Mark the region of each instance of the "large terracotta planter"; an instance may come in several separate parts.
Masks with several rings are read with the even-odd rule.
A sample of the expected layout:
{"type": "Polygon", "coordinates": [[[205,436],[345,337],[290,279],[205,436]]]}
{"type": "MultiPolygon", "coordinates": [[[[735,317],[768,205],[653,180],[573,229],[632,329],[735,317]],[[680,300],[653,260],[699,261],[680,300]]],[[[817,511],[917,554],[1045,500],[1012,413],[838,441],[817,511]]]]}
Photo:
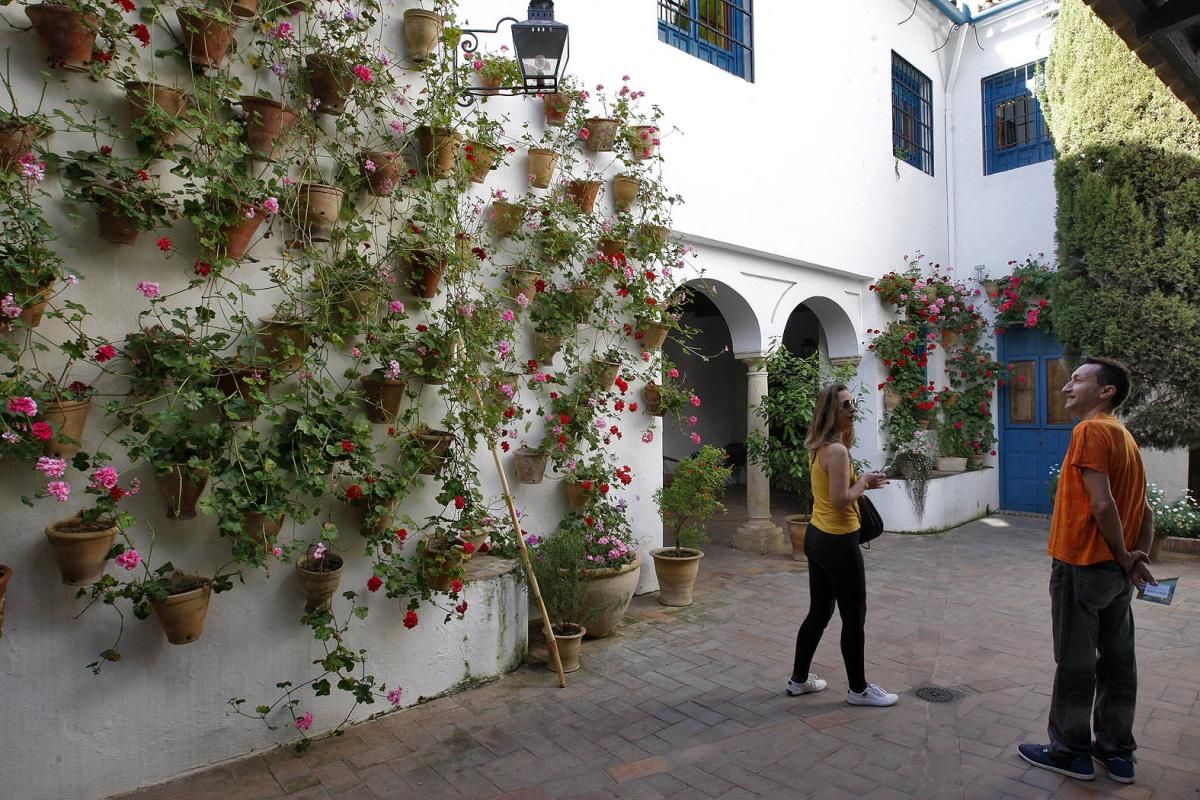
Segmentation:
{"type": "Polygon", "coordinates": [[[609,636],[620,624],[637,587],[642,563],[639,555],[632,563],[612,568],[582,570],[589,582],[583,605],[581,617],[588,621],[587,638],[603,638],[609,636]]]}
{"type": "Polygon", "coordinates": [[[565,123],[574,99],[570,93],[558,92],[543,95],[542,99],[545,124],[549,126],[561,126],[565,123]]]}
{"type": "Polygon", "coordinates": [[[306,600],[305,611],[311,613],[320,609],[328,609],[333,596],[337,591],[344,566],[342,557],[327,550],[321,559],[314,559],[306,555],[300,557],[296,562],[297,575],[300,586],[306,600]]]}
{"type": "Polygon", "coordinates": [[[183,464],[176,464],[166,473],[156,473],[156,479],[161,497],[166,505],[168,518],[182,520],[196,518],[196,505],[207,484],[209,475],[206,467],[194,470],[183,464]]]}
{"type": "Polygon", "coordinates": [[[675,552],[675,548],[654,548],[651,552],[660,587],[659,603],[674,607],[690,606],[693,602],[693,592],[700,560],[704,555],[702,551],[689,548],[681,548],[683,557],[672,557],[666,554],[675,552]]]}
{"type": "Polygon", "coordinates": [[[394,424],[399,414],[399,408],[405,392],[406,384],[404,380],[388,380],[378,381],[370,375],[365,375],[360,378],[360,382],[364,390],[367,417],[372,423],[394,424]]]}
{"type": "Polygon", "coordinates": [[[176,13],[181,29],[181,36],[185,51],[194,66],[210,69],[219,69],[224,61],[235,30],[236,25],[223,22],[214,16],[197,8],[181,8],[176,13]]]}
{"type": "Polygon", "coordinates": [[[446,460],[449,449],[454,440],[454,435],[448,432],[434,429],[415,430],[414,435],[427,455],[427,464],[420,469],[421,474],[430,475],[438,475],[446,460]]]}
{"type": "Polygon", "coordinates": [[[170,594],[164,599],[151,598],[150,604],[169,642],[174,645],[186,644],[198,640],[202,635],[211,595],[211,581],[203,578],[196,578],[191,582],[200,584],[180,592],[170,594]]]}
{"type": "Polygon", "coordinates": [[[612,362],[593,357],[590,366],[590,371],[596,381],[604,391],[608,390],[613,384],[620,371],[620,362],[612,362]]]}
{"type": "Polygon", "coordinates": [[[492,217],[493,229],[498,237],[510,237],[519,230],[524,220],[527,209],[524,205],[511,203],[501,199],[493,200],[492,209],[492,217]]]}
{"type": "Polygon", "coordinates": [[[628,211],[636,201],[641,189],[641,180],[624,174],[613,177],[612,186],[614,206],[618,211],[628,211]]]}
{"type": "Polygon", "coordinates": [[[147,144],[152,153],[173,144],[179,134],[179,119],[187,109],[190,103],[190,97],[179,89],[151,82],[139,81],[130,81],[125,84],[127,101],[129,105],[131,123],[135,124],[144,119],[153,109],[156,117],[161,113],[175,122],[168,128],[161,130],[155,130],[147,144]]]}
{"type": "Polygon", "coordinates": [[[339,115],[343,113],[355,78],[348,63],[343,59],[324,53],[314,53],[306,56],[305,62],[308,72],[309,89],[318,102],[316,111],[332,115],[339,115]]]}
{"type": "Polygon", "coordinates": [[[218,248],[218,254],[222,256],[237,260],[244,258],[250,248],[251,241],[259,228],[266,219],[266,215],[256,210],[253,217],[247,217],[244,210],[239,210],[240,221],[233,225],[223,227],[219,232],[226,237],[226,245],[222,248],[218,248]]]}
{"type": "Polygon", "coordinates": [[[6,594],[12,573],[11,567],[0,563],[0,636],[2,638],[6,598],[6,594]]]}
{"type": "Polygon", "coordinates": [[[98,580],[104,572],[108,557],[118,534],[118,527],[103,522],[85,523],[77,517],[51,523],[45,531],[54,553],[64,584],[75,586],[90,586],[98,580]]]}
{"type": "Polygon", "coordinates": [[[39,4],[26,7],[25,11],[35,31],[49,52],[47,62],[53,67],[74,71],[86,71],[92,58],[100,21],[94,14],[82,14],[64,5],[39,4]]]}
{"type": "Polygon", "coordinates": [[[641,344],[642,348],[648,351],[656,351],[660,350],[668,335],[669,331],[668,327],[659,323],[649,323],[640,332],[642,333],[641,344]]]}
{"type": "Polygon", "coordinates": [[[499,148],[476,141],[468,141],[464,146],[468,168],[468,177],[471,182],[478,184],[484,184],[488,175],[494,167],[502,152],[499,148]]]}
{"type": "Polygon", "coordinates": [[[450,177],[454,172],[457,152],[464,137],[461,133],[447,128],[432,128],[422,125],[417,132],[418,143],[426,173],[440,179],[450,177]]]}
{"type": "Polygon", "coordinates": [[[558,154],[552,150],[541,148],[530,148],[528,152],[528,165],[530,185],[536,188],[545,189],[549,187],[558,158],[558,154]]]}
{"type": "Polygon", "coordinates": [[[592,117],[587,119],[587,127],[589,135],[586,141],[588,149],[592,152],[609,152],[613,151],[617,134],[619,129],[619,123],[616,119],[592,117]]]}
{"type": "Polygon", "coordinates": [[[664,411],[661,394],[663,389],[662,385],[650,383],[644,386],[642,392],[646,410],[649,415],[660,417],[664,415],[664,411]]]}
{"type": "Polygon", "coordinates": [[[578,209],[586,213],[592,213],[601,185],[599,180],[572,180],[567,185],[566,190],[568,196],[578,209]]]}
{"type": "Polygon", "coordinates": [[[76,401],[48,401],[41,404],[40,419],[53,427],[54,435],[44,443],[44,451],[46,455],[70,460],[79,450],[90,406],[86,399],[76,401]]]}
{"type": "Polygon", "coordinates": [[[279,152],[287,135],[299,118],[299,112],[273,99],[244,94],[240,99],[245,115],[242,122],[246,132],[247,143],[254,157],[258,159],[273,162],[277,159],[279,152]]]}
{"type": "Polygon", "coordinates": [[[332,230],[338,219],[344,192],[340,188],[319,184],[306,183],[299,186],[297,196],[297,222],[306,237],[313,242],[327,242],[331,239],[332,230]]]}
{"type": "Polygon", "coordinates": [[[535,331],[533,334],[533,347],[536,360],[540,363],[544,363],[548,364],[552,361],[555,354],[559,351],[564,337],[558,334],[546,334],[535,331]]]}
{"type": "Polygon", "coordinates": [[[430,58],[436,49],[442,32],[443,19],[439,14],[421,9],[407,9],[404,14],[404,32],[409,60],[416,62],[422,62],[430,58]]]}
{"type": "MultiPolygon", "coordinates": [[[[556,642],[561,666],[564,673],[570,673],[578,670],[580,666],[579,658],[582,640],[589,630],[584,626],[572,623],[556,623],[551,627],[556,642]]],[[[557,670],[553,658],[549,656],[547,667],[552,670],[557,670]]]]}
{"type": "Polygon", "coordinates": [[[263,324],[258,333],[258,337],[275,368],[285,371],[294,371],[303,364],[305,353],[309,345],[309,337],[304,328],[305,322],[301,320],[265,318],[259,321],[263,324]]]}
{"type": "Polygon", "coordinates": [[[441,278],[447,266],[445,258],[430,250],[415,250],[407,257],[407,268],[408,274],[406,285],[413,296],[423,299],[432,299],[436,297],[441,278]]]}
{"type": "Polygon", "coordinates": [[[392,195],[399,183],[406,167],[402,154],[398,152],[366,151],[362,155],[363,170],[366,177],[370,194],[376,197],[384,197],[392,195]],[[375,167],[368,171],[365,166],[369,162],[375,167]]]}
{"type": "Polygon", "coordinates": [[[788,515],[786,519],[792,550],[792,561],[807,563],[807,559],[804,550],[804,541],[811,516],[807,514],[788,515]]]}
{"type": "Polygon", "coordinates": [[[523,484],[534,485],[542,483],[549,454],[544,450],[521,447],[514,454],[514,464],[518,481],[523,484]]]}

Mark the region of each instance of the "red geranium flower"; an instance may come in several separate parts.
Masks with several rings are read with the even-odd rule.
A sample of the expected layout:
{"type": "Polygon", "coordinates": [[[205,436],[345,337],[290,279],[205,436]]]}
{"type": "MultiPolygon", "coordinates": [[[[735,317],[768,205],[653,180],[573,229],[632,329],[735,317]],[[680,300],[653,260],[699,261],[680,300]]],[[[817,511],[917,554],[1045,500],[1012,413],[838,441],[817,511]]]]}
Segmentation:
{"type": "Polygon", "coordinates": [[[372,576],[367,583],[368,590],[375,593],[383,584],[382,580],[377,576],[372,576]]]}
{"type": "Polygon", "coordinates": [[[348,440],[342,440],[341,445],[342,451],[346,453],[351,453],[355,452],[357,448],[356,444],[348,440]]]}
{"type": "Polygon", "coordinates": [[[410,610],[406,614],[403,620],[403,625],[408,629],[414,628],[418,625],[419,621],[418,615],[414,611],[410,610]]]}
{"type": "Polygon", "coordinates": [[[363,490],[361,486],[357,484],[354,484],[347,488],[346,493],[346,499],[350,501],[360,500],[363,496],[363,490]]]}
{"type": "Polygon", "coordinates": [[[31,428],[31,432],[34,437],[42,441],[47,441],[51,439],[53,435],[53,431],[51,427],[48,423],[39,421],[32,424],[31,428]]]}
{"type": "Polygon", "coordinates": [[[452,580],[451,586],[451,590],[456,593],[461,592],[464,586],[463,581],[457,578],[452,580]]]}

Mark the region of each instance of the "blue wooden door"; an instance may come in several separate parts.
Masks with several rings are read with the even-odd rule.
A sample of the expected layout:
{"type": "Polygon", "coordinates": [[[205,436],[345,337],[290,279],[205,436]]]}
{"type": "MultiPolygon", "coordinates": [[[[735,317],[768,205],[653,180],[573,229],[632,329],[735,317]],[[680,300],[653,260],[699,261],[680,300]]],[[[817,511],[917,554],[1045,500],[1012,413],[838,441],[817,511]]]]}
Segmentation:
{"type": "Polygon", "coordinates": [[[1053,507],[1048,487],[1051,468],[1061,465],[1075,420],[1066,409],[1061,391],[1073,368],[1063,360],[1060,344],[1052,335],[1034,330],[1019,329],[1006,332],[998,337],[998,359],[1009,368],[1009,378],[999,392],[999,460],[1001,485],[1000,500],[1003,509],[1049,514],[1053,507]]]}

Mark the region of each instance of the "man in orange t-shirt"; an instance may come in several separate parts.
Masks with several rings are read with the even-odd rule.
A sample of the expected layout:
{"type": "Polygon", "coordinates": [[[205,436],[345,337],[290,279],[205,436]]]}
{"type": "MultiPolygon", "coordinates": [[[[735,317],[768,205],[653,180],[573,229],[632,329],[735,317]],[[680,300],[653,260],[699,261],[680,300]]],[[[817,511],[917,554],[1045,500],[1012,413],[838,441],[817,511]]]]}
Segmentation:
{"type": "Polygon", "coordinates": [[[1078,417],[1060,474],[1047,550],[1053,559],[1050,586],[1055,661],[1057,665],[1049,716],[1049,745],[1020,744],[1018,754],[1030,764],[1081,780],[1094,779],[1093,757],[1118,783],[1134,782],[1133,727],[1137,685],[1132,602],[1133,587],[1155,582],[1148,569],[1148,552],[1153,536],[1153,516],[1146,500],[1146,478],[1137,442],[1112,413],[1128,396],[1130,383],[1127,371],[1115,362],[1092,358],[1076,369],[1064,387],[1065,406],[1078,417]]]}

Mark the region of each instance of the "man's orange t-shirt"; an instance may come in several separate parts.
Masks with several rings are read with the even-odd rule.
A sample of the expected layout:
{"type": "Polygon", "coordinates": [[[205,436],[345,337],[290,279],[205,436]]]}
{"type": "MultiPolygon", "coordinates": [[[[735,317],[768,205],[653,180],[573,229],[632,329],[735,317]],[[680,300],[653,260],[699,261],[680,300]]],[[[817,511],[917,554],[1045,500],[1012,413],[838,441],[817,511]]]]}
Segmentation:
{"type": "Polygon", "coordinates": [[[1060,474],[1051,526],[1048,551],[1052,558],[1077,566],[1083,566],[1113,560],[1114,556],[1102,536],[1091,510],[1090,499],[1082,477],[1084,467],[1107,474],[1121,521],[1126,549],[1136,549],[1146,505],[1146,478],[1139,449],[1132,436],[1114,416],[1100,413],[1091,419],[1079,422],[1074,429],[1060,474]]]}

